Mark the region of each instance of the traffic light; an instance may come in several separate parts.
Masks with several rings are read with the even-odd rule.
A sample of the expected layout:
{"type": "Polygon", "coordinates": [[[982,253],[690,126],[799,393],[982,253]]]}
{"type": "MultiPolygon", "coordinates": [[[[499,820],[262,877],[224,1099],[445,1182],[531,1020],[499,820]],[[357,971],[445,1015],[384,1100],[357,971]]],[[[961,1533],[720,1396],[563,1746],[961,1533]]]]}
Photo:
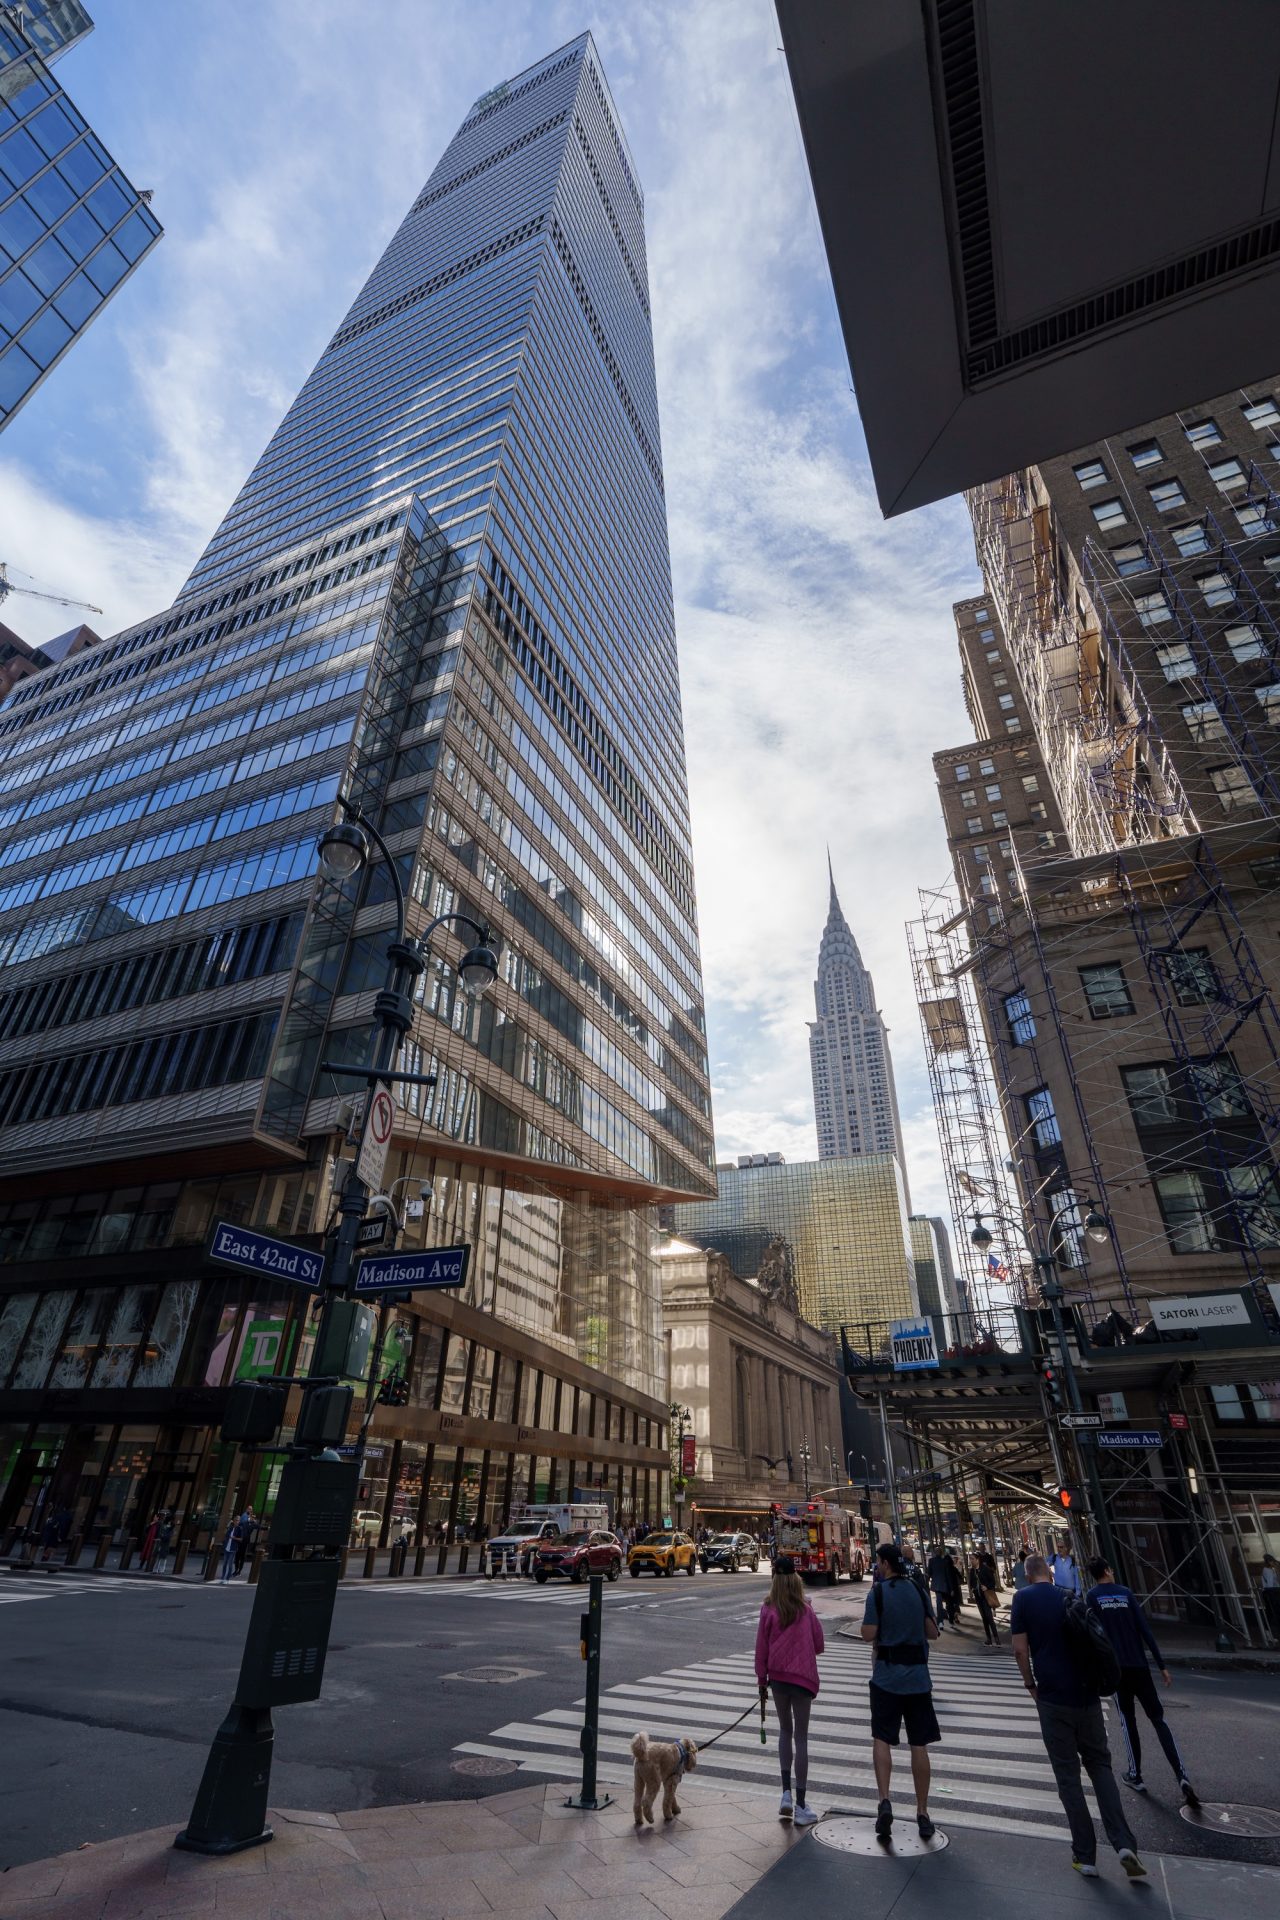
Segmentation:
{"type": "Polygon", "coordinates": [[[409,1383],[404,1377],[394,1373],[387,1376],[380,1385],[377,1397],[378,1404],[399,1407],[407,1405],[409,1398],[409,1383]]]}
{"type": "Polygon", "coordinates": [[[1040,1372],[1051,1411],[1056,1412],[1062,1411],[1065,1403],[1058,1369],[1052,1361],[1046,1358],[1040,1362],[1040,1372]]]}
{"type": "Polygon", "coordinates": [[[1071,1485],[1061,1485],[1056,1489],[1060,1505],[1065,1512],[1072,1513],[1077,1513],[1081,1511],[1083,1504],[1081,1489],[1077,1486],[1071,1485]]]}

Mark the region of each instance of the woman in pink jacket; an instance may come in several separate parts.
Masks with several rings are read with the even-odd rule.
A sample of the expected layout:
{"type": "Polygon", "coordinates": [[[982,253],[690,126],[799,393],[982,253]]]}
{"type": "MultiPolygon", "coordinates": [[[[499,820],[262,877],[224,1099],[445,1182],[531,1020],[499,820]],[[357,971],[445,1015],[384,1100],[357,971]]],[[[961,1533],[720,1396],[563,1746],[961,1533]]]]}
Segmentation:
{"type": "Polygon", "coordinates": [[[755,1664],[762,1702],[770,1689],[779,1721],[779,1757],[783,1790],[778,1815],[800,1827],[815,1824],[818,1816],[806,1806],[809,1719],[812,1701],[819,1691],[817,1656],[825,1649],[821,1623],[809,1604],[791,1556],[779,1555],[775,1560],[769,1595],[761,1609],[756,1639],[755,1664]],[[792,1797],[792,1765],[795,1769],[795,1803],[792,1797]]]}

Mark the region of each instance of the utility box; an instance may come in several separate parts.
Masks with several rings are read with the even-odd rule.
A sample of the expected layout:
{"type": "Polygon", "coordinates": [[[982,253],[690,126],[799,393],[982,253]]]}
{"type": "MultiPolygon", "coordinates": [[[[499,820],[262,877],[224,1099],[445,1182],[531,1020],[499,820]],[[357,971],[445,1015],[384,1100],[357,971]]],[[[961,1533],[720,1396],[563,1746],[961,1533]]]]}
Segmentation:
{"type": "Polygon", "coordinates": [[[241,1707],[260,1709],[312,1701],[320,1696],[340,1567],[337,1556],[321,1559],[268,1560],[261,1571],[234,1702],[241,1707]]]}
{"type": "Polygon", "coordinates": [[[364,1380],[367,1376],[375,1328],[375,1316],[372,1308],[355,1301],[333,1300],[329,1305],[312,1370],[316,1374],[364,1380]]]}
{"type": "Polygon", "coordinates": [[[290,1459],[283,1468],[269,1535],[270,1549],[311,1546],[335,1549],[345,1546],[349,1540],[358,1484],[359,1468],[355,1460],[290,1459]]]}
{"type": "Polygon", "coordinates": [[[269,1444],[278,1438],[285,1412],[286,1388],[267,1381],[242,1381],[233,1385],[228,1392],[220,1433],[223,1441],[247,1444],[269,1444]]]}

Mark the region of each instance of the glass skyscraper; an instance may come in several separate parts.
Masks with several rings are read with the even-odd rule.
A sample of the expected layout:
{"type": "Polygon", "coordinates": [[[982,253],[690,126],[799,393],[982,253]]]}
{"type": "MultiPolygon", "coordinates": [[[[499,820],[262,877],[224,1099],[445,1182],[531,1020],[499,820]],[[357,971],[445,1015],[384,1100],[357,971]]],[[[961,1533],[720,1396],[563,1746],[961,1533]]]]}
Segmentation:
{"type": "Polygon", "coordinates": [[[30,0],[24,9],[0,7],[0,425],[2,429],[160,237],[161,229],[147,203],[118,167],[46,66],[88,32],[93,24],[78,0],[30,0]]]}
{"type": "Polygon", "coordinates": [[[338,887],[318,877],[314,848],[340,788],[381,824],[404,876],[412,932],[446,909],[490,919],[502,941],[500,982],[480,1004],[458,988],[447,935],[425,976],[401,1067],[439,1075],[434,1090],[408,1092],[386,1178],[415,1203],[402,1245],[470,1239],[475,1251],[466,1295],[404,1311],[397,1335],[413,1385],[410,1407],[378,1414],[391,1439],[369,1493],[387,1526],[496,1516],[524,1493],[603,1487],[621,1510],[657,1512],[666,1468],[660,1298],[651,1240],[652,1203],[715,1191],[702,1001],[640,187],[594,46],[586,35],[476,102],[339,326],[171,609],[19,687],[0,714],[0,1249],[0,1410],[20,1462],[0,1503],[0,1527],[54,1497],[109,1509],[166,1496],[209,1523],[252,1488],[190,1412],[248,1370],[297,1367],[310,1335],[299,1303],[211,1275],[198,1250],[214,1217],[318,1238],[327,1222],[348,1114],[322,1059],[365,1059],[393,910],[385,872],[338,887]],[[196,1459],[188,1497],[149,1465],[141,1489],[119,1496],[121,1431],[148,1411],[155,1454],[196,1459]],[[87,1464],[41,1443],[53,1385],[77,1387],[87,1464]],[[131,1396],[141,1383],[177,1394],[165,1412],[131,1396]]]}

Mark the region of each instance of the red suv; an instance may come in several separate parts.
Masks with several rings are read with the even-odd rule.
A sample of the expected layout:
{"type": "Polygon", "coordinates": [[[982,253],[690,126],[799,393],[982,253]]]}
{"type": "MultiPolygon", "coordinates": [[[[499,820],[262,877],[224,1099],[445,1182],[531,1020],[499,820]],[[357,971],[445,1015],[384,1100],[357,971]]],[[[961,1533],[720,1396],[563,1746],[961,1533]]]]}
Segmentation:
{"type": "Polygon", "coordinates": [[[563,1575],[579,1583],[590,1573],[604,1573],[611,1582],[619,1577],[623,1559],[623,1549],[618,1539],[608,1531],[574,1531],[539,1547],[535,1567],[535,1580],[542,1585],[553,1575],[563,1575]]]}

